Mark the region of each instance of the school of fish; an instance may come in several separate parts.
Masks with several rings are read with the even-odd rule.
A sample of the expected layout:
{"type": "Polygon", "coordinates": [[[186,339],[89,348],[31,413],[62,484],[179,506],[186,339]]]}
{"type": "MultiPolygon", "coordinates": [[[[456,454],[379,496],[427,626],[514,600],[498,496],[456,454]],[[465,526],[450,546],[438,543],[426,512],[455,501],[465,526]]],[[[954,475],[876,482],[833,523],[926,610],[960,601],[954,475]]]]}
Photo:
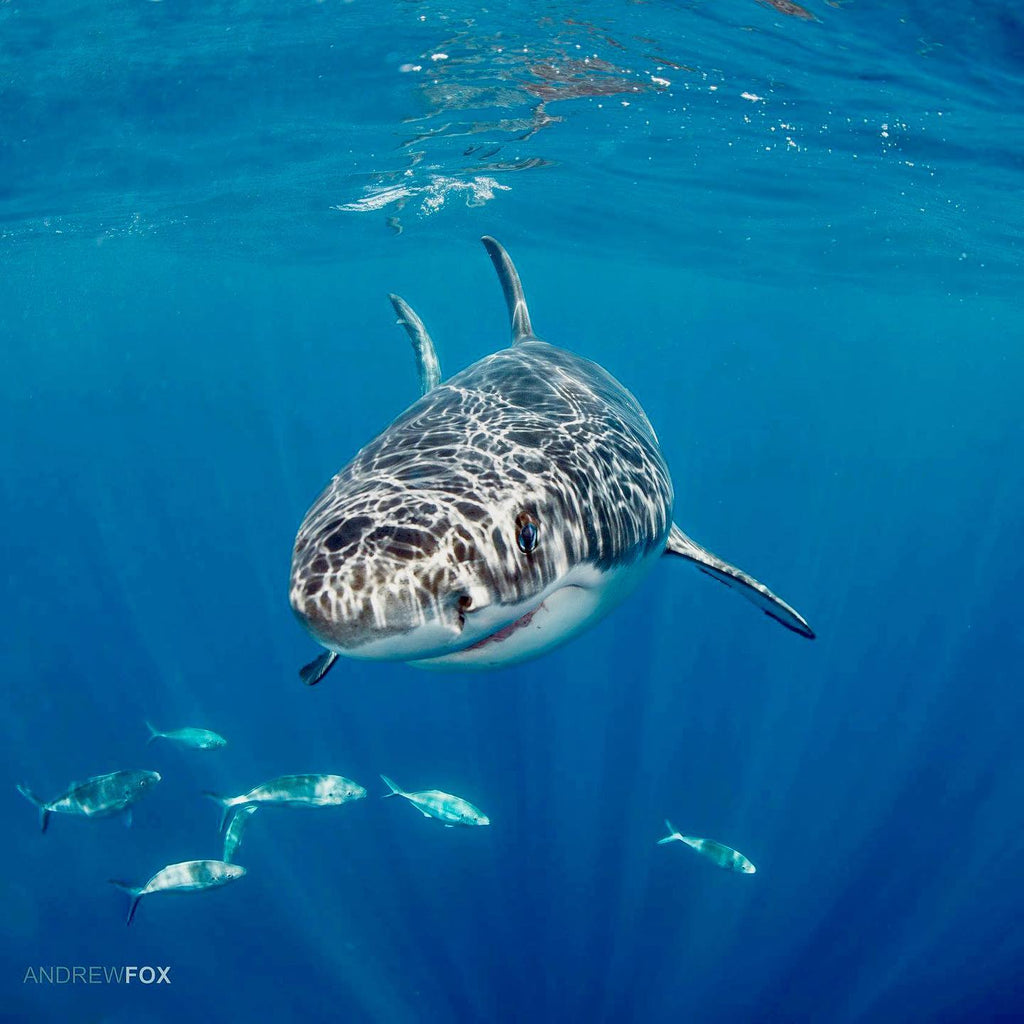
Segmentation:
{"type": "MultiPolygon", "coordinates": [[[[159,869],[142,885],[111,878],[110,883],[127,894],[130,903],[125,924],[131,925],[142,897],[159,893],[209,891],[244,877],[248,870],[234,861],[252,817],[259,808],[270,806],[313,808],[331,807],[366,798],[367,790],[356,782],[335,774],[301,774],[276,777],[236,796],[223,796],[207,790],[204,794],[221,806],[220,833],[224,836],[221,859],[199,859],[169,864],[159,869]]],[[[122,815],[126,825],[132,825],[132,807],[162,779],[157,771],[123,770],[71,783],[62,794],[49,801],[41,799],[26,786],[18,784],[17,790],[38,808],[41,832],[47,831],[51,813],[86,818],[100,818],[122,815]]],[[[402,797],[424,816],[440,822],[445,828],[490,826],[489,815],[462,797],[436,789],[405,791],[383,773],[380,777],[389,790],[382,797],[402,797]]],[[[721,868],[751,875],[757,869],[743,854],[714,840],[682,835],[666,820],[668,835],[658,841],[659,846],[677,841],[684,843],[721,868]]],[[[150,742],[159,737],[169,739],[188,749],[207,750],[224,748],[226,739],[208,730],[191,727],[160,733],[147,722],[150,742]]]]}
{"type": "MultiPolygon", "coordinates": [[[[235,796],[224,796],[208,791],[204,793],[221,807],[220,832],[224,837],[221,859],[197,859],[164,865],[141,885],[111,878],[110,883],[129,895],[129,906],[126,923],[131,925],[142,897],[159,893],[209,891],[246,876],[247,869],[234,861],[251,818],[259,808],[270,806],[309,808],[335,807],[367,797],[366,789],[352,780],[333,774],[299,774],[276,777],[235,796]]],[[[51,813],[86,818],[122,817],[126,825],[131,827],[133,806],[162,779],[157,771],[123,770],[72,783],[53,800],[44,800],[20,783],[16,789],[38,809],[41,832],[47,831],[51,813]]],[[[487,816],[467,800],[441,791],[404,792],[383,776],[390,790],[382,796],[403,795],[426,816],[437,819],[446,826],[490,824],[487,816]]],[[[228,744],[221,735],[205,728],[188,727],[162,732],[147,722],[148,744],[161,737],[189,750],[220,750],[228,744]]]]}

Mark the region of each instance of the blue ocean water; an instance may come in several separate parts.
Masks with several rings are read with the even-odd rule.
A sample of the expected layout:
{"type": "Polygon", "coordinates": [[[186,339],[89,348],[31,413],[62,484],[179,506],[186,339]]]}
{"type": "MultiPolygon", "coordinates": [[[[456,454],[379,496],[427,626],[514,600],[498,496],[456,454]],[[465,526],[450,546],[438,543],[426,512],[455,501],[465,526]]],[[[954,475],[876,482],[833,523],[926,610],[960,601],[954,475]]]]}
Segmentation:
{"type": "Polygon", "coordinates": [[[954,1022],[1024,1020],[1022,603],[1024,321],[1019,288],[1024,240],[1024,22],[1013,4],[862,0],[520,3],[488,9],[458,2],[0,3],[1,489],[4,530],[0,848],[0,1021],[672,1021],[954,1022]],[[581,638],[533,663],[478,676],[344,660],[318,688],[302,687],[296,670],[318,652],[287,607],[288,559],[301,516],[331,475],[419,394],[413,360],[385,296],[403,294],[428,323],[446,376],[508,343],[504,301],[478,236],[498,236],[516,258],[539,335],[604,364],[644,403],[674,473],[677,521],[700,542],[764,580],[810,619],[819,639],[797,638],[688,566],[666,558],[625,606],[581,638]],[[338,772],[367,786],[369,799],[336,809],[256,814],[238,858],[248,876],[214,893],[145,898],[130,929],[112,877],[144,881],[164,863],[219,855],[218,810],[201,791],[240,792],[279,773],[338,772]],[[134,826],[56,816],[43,836],[16,782],[51,797],[73,780],[123,768],[155,768],[164,781],[136,807],[134,826]],[[383,794],[382,771],[408,787],[455,791],[488,811],[489,829],[445,830],[383,794]],[[27,972],[53,966],[169,965],[171,985],[35,983],[27,972]],[[681,831],[729,842],[758,865],[753,877],[722,872],[681,845],[657,846],[667,816],[681,831]],[[222,752],[146,745],[146,718],[165,728],[204,724],[229,738],[222,752]]]}

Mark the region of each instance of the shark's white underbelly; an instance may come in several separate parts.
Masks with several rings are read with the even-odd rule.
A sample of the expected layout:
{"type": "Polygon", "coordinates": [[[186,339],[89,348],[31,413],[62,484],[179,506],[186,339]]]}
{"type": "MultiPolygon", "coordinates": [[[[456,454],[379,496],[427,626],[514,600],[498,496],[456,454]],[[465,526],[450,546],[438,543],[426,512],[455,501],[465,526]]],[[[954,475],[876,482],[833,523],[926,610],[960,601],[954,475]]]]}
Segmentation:
{"type": "Polygon", "coordinates": [[[494,629],[490,631],[485,623],[472,623],[478,631],[482,625],[485,637],[467,647],[436,657],[411,661],[410,665],[430,669],[473,670],[510,666],[535,657],[569,640],[606,615],[627,597],[647,574],[661,553],[660,549],[628,565],[601,571],[591,564],[577,566],[536,600],[513,608],[489,609],[479,614],[492,616],[494,629]]]}

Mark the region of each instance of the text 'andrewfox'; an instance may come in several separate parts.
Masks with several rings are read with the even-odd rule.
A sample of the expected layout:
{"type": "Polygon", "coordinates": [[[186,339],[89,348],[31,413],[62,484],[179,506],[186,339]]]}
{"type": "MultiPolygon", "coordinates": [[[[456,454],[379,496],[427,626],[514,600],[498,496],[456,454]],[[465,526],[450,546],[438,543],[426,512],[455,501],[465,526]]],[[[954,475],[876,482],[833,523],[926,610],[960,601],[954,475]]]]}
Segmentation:
{"type": "Polygon", "coordinates": [[[63,985],[72,984],[126,984],[139,983],[143,985],[162,984],[170,984],[170,966],[131,966],[127,965],[113,966],[77,966],[52,965],[48,966],[30,966],[26,968],[22,983],[63,985]]]}

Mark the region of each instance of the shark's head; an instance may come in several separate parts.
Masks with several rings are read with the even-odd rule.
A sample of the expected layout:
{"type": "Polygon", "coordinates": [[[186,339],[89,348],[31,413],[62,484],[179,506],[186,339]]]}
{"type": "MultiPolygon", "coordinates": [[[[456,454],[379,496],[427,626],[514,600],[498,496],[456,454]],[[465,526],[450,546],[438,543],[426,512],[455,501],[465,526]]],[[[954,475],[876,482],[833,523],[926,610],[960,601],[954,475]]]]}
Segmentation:
{"type": "MultiPolygon", "coordinates": [[[[353,479],[337,481],[328,489],[323,516],[314,507],[297,542],[292,565],[291,603],[300,620],[321,644],[334,652],[358,658],[478,667],[512,663],[539,654],[582,629],[624,582],[610,565],[599,566],[585,556],[590,547],[586,533],[541,484],[550,467],[537,458],[535,486],[505,477],[503,468],[491,469],[487,488],[470,478],[465,459],[449,469],[447,486],[409,487],[396,466],[391,479],[368,486],[353,479]]],[[[410,470],[418,463],[410,451],[410,470]]]]}
{"type": "MultiPolygon", "coordinates": [[[[428,667],[488,668],[534,657],[575,635],[625,596],[664,547],[670,524],[672,487],[653,431],[637,401],[600,366],[534,338],[514,270],[499,246],[491,254],[502,278],[512,315],[514,343],[437,386],[429,373],[426,393],[366,447],[334,478],[306,515],[295,542],[289,597],[297,617],[325,648],[355,658],[405,661],[428,667]]],[[[415,345],[433,348],[417,317],[400,304],[415,345]]]]}

